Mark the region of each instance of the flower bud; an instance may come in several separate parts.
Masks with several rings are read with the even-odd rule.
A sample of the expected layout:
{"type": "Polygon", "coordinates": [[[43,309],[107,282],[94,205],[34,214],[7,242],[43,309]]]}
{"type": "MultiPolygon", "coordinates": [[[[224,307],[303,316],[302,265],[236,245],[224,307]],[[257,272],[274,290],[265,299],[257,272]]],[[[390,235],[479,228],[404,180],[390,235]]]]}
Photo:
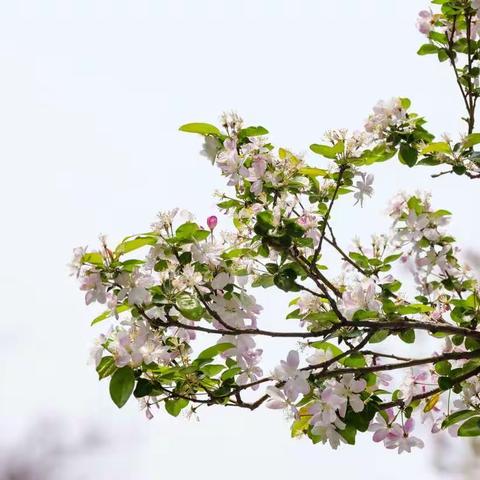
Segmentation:
{"type": "Polygon", "coordinates": [[[216,216],[210,216],[207,218],[207,222],[208,228],[212,231],[213,231],[217,225],[218,220],[216,216]]]}

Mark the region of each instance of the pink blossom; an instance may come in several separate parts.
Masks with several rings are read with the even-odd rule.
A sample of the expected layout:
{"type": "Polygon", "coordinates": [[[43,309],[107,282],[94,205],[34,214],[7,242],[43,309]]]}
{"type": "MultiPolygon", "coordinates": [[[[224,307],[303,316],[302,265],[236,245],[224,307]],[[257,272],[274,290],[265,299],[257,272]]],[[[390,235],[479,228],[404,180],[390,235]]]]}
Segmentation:
{"type": "Polygon", "coordinates": [[[101,276],[98,272],[88,273],[82,277],[80,286],[80,290],[86,291],[85,297],[85,301],[87,305],[88,305],[96,301],[101,304],[105,304],[107,299],[106,294],[106,288],[102,281],[101,276]]]}
{"type": "Polygon", "coordinates": [[[355,192],[354,197],[356,200],[355,205],[359,203],[363,208],[363,202],[365,196],[371,197],[373,193],[373,188],[372,186],[374,178],[375,177],[371,174],[366,175],[363,171],[359,173],[361,180],[357,181],[355,185],[357,192],[355,192]]]}
{"type": "Polygon", "coordinates": [[[290,406],[291,404],[289,400],[285,395],[283,391],[278,388],[273,386],[266,387],[266,392],[270,399],[266,404],[267,408],[274,409],[284,409],[290,406]]]}
{"type": "Polygon", "coordinates": [[[210,230],[214,230],[217,225],[218,220],[216,216],[209,216],[207,219],[207,223],[208,227],[210,230]]]}
{"type": "Polygon", "coordinates": [[[359,310],[363,310],[379,312],[382,306],[381,302],[377,300],[375,292],[376,286],[373,280],[368,279],[362,282],[357,282],[343,293],[341,302],[340,303],[340,309],[342,313],[348,320],[352,319],[355,313],[359,310]]]}
{"type": "Polygon", "coordinates": [[[402,427],[397,423],[393,424],[385,443],[386,448],[391,449],[397,448],[399,455],[405,451],[409,453],[413,447],[422,448],[424,447],[424,442],[420,439],[411,435],[415,424],[413,418],[409,418],[402,427]]]}
{"type": "Polygon", "coordinates": [[[384,412],[388,418],[386,419],[380,413],[375,416],[376,421],[371,423],[368,430],[375,433],[372,438],[374,442],[380,442],[385,440],[389,434],[391,429],[394,418],[394,414],[392,409],[389,409],[384,412]]]}
{"type": "Polygon", "coordinates": [[[434,24],[434,19],[432,11],[428,10],[423,10],[419,12],[418,17],[416,24],[418,30],[424,35],[428,35],[432,29],[434,24]]]}
{"type": "MultiPolygon", "coordinates": [[[[338,396],[347,399],[354,412],[361,412],[364,408],[364,403],[359,394],[365,390],[367,385],[365,379],[355,380],[354,374],[344,374],[341,380],[332,384],[333,392],[338,396]]],[[[345,402],[339,410],[340,416],[345,417],[347,406],[345,402]]]]}
{"type": "Polygon", "coordinates": [[[412,402],[413,396],[420,393],[424,393],[428,388],[426,384],[429,380],[431,376],[430,372],[428,370],[419,368],[418,370],[412,370],[410,374],[405,377],[399,389],[401,393],[401,397],[403,400],[406,407],[412,402]]]}
{"type": "Polygon", "coordinates": [[[320,232],[318,226],[318,219],[316,215],[308,211],[304,211],[302,215],[298,219],[297,221],[300,226],[306,230],[305,236],[312,239],[314,247],[316,247],[320,240],[320,232]]]}
{"type": "Polygon", "coordinates": [[[309,393],[310,389],[310,386],[307,380],[309,373],[305,371],[298,370],[299,362],[299,356],[297,351],[291,350],[288,355],[286,361],[282,360],[281,361],[279,366],[275,368],[273,376],[280,381],[285,382],[283,389],[287,397],[291,402],[295,401],[300,393],[305,394],[309,393]]]}

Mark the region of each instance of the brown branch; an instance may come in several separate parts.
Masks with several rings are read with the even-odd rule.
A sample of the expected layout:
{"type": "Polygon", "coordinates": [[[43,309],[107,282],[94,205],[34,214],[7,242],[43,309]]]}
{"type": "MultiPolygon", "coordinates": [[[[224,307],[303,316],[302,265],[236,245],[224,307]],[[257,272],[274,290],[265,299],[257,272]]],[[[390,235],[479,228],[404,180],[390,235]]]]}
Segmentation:
{"type": "MultiPolygon", "coordinates": [[[[480,358],[480,349],[467,352],[452,352],[428,357],[409,360],[404,362],[380,365],[373,365],[368,367],[346,368],[341,368],[325,372],[321,372],[317,374],[313,374],[317,378],[326,378],[334,376],[354,373],[359,375],[368,373],[372,373],[384,371],[389,371],[407,368],[420,365],[431,364],[446,360],[464,360],[476,358],[480,358]]],[[[309,366],[303,370],[311,369],[309,366]]]]}
{"type": "Polygon", "coordinates": [[[342,182],[344,172],[347,167],[343,164],[339,169],[338,176],[335,188],[326,213],[324,216],[324,220],[320,234],[319,243],[314,253],[312,263],[314,265],[316,265],[322,246],[326,231],[328,221],[335,201],[342,182]]]}

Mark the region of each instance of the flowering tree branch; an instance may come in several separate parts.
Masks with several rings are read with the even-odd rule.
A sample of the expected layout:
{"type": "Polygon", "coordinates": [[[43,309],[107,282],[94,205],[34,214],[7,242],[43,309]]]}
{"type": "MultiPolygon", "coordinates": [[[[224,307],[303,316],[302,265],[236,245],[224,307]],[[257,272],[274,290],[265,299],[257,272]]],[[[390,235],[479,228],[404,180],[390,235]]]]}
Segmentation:
{"type": "Polygon", "coordinates": [[[91,323],[111,322],[110,330],[100,335],[91,353],[100,379],[110,378],[110,396],[119,408],[134,394],[150,419],[161,405],[174,417],[185,411],[194,416],[202,406],[230,406],[252,410],[263,406],[286,410],[292,417],[292,436],[305,435],[315,443],[354,444],[357,433],[373,431],[373,440],[402,452],[424,444],[413,432],[416,418],[430,423],[432,434],[444,428],[459,436],[480,435],[480,298],[477,279],[458,258],[455,239],[447,230],[451,212],[434,208],[427,194],[396,195],[389,208],[391,231],[373,237],[369,245],[356,240],[349,250],[338,243],[335,233],[335,205],[351,198],[361,206],[373,193],[373,174],[367,173],[370,165],[396,158],[404,165],[449,166],[435,176],[452,173],[469,178],[480,178],[480,153],[473,149],[480,141],[480,133],[474,133],[480,66],[478,0],[434,0],[441,12],[421,11],[416,25],[429,41],[420,48],[419,55],[435,54],[441,62],[449,59],[467,111],[467,131],[456,142],[447,137],[438,141],[425,127],[425,119],[410,111],[410,100],[401,97],[377,104],[359,134],[341,130],[327,132],[324,143],[309,146],[319,157],[311,162],[283,148],[273,147],[263,126],[246,126],[236,114],[225,114],[220,127],[204,123],[185,124],[180,130],[204,136],[203,155],[219,168],[231,190],[219,194],[218,209],[231,221],[233,231],[218,233],[218,217],[211,215],[202,227],[191,214],[174,211],[161,213],[148,233],[127,237],[113,248],[102,238],[99,250],[76,249],[72,266],[87,304],[96,302],[108,308],[91,323]],[[286,318],[299,324],[295,329],[262,327],[261,310],[251,291],[256,288],[265,288],[290,301],[286,318]],[[298,342],[269,374],[264,374],[263,351],[275,338],[294,339],[298,342]],[[421,334],[436,345],[434,355],[413,358],[399,354],[398,343],[413,345],[421,334]],[[199,349],[199,337],[211,343],[207,349],[199,349]],[[325,248],[335,255],[327,263],[325,248]],[[342,273],[331,273],[337,265],[342,273]]]}

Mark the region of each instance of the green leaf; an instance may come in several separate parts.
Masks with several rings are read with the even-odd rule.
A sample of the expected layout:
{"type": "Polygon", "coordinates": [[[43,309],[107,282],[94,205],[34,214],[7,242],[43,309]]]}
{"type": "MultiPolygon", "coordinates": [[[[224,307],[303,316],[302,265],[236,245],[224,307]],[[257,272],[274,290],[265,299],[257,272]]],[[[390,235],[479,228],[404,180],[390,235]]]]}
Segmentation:
{"type": "Polygon", "coordinates": [[[330,159],[336,159],[338,154],[343,153],[344,149],[344,141],[340,141],[333,146],[326,145],[314,144],[310,145],[311,151],[318,154],[330,159]]]}
{"type": "Polygon", "coordinates": [[[318,168],[308,167],[304,167],[299,170],[299,173],[303,174],[303,175],[315,177],[318,176],[322,176],[322,177],[328,174],[327,170],[318,168]]]}
{"type": "Polygon", "coordinates": [[[81,263],[88,263],[99,266],[103,266],[103,258],[101,254],[97,252],[91,252],[89,253],[85,253],[81,259],[81,263]]]}
{"type": "Polygon", "coordinates": [[[449,58],[449,54],[447,49],[446,48],[442,48],[438,50],[438,58],[440,62],[444,62],[445,61],[449,58]]]}
{"type": "Polygon", "coordinates": [[[466,346],[467,350],[473,351],[471,350],[479,350],[480,348],[480,341],[472,338],[471,337],[467,337],[465,341],[465,348],[466,346]]]}
{"type": "Polygon", "coordinates": [[[402,255],[402,253],[397,253],[399,254],[393,254],[386,257],[383,260],[384,263],[391,263],[395,261],[401,257],[402,255]]]}
{"type": "Polygon", "coordinates": [[[190,320],[197,321],[201,319],[205,311],[203,307],[197,298],[187,293],[183,293],[178,296],[176,300],[176,306],[180,312],[183,316],[190,320]]]}
{"type": "Polygon", "coordinates": [[[353,316],[352,321],[359,321],[369,319],[378,318],[379,314],[375,311],[359,310],[358,309],[353,316]]]}
{"type": "Polygon", "coordinates": [[[99,376],[99,380],[100,380],[107,377],[112,375],[117,369],[117,367],[112,356],[106,356],[101,359],[101,360],[99,364],[96,368],[96,370],[99,376]]]}
{"type": "Polygon", "coordinates": [[[450,211],[442,209],[436,211],[432,214],[434,218],[440,218],[444,216],[448,216],[452,215],[450,211]]]}
{"type": "Polygon", "coordinates": [[[373,336],[370,338],[370,342],[368,343],[376,344],[374,343],[379,343],[386,339],[389,335],[391,333],[387,330],[383,329],[375,332],[373,336]]]}
{"type": "Polygon", "coordinates": [[[127,402],[133,391],[135,383],[135,376],[133,371],[130,367],[126,366],[115,371],[111,379],[109,388],[111,397],[113,401],[118,408],[123,407],[127,402]]]}
{"type": "MultiPolygon", "coordinates": [[[[376,408],[372,404],[367,403],[363,411],[356,413],[350,410],[348,410],[345,417],[345,421],[348,425],[353,426],[357,430],[363,432],[367,431],[370,423],[373,418],[377,412],[376,408]]],[[[376,378],[374,378],[373,381],[375,383],[376,378]]]]}
{"type": "Polygon", "coordinates": [[[454,384],[453,380],[446,376],[440,376],[438,379],[438,384],[440,389],[443,390],[448,390],[452,388],[454,384]]]}
{"type": "Polygon", "coordinates": [[[317,342],[313,342],[309,344],[309,346],[318,349],[326,351],[329,350],[331,351],[334,357],[336,357],[344,352],[337,346],[333,344],[328,342],[319,341],[317,342]]]}
{"type": "Polygon", "coordinates": [[[448,153],[446,154],[452,153],[450,145],[446,142],[435,142],[428,145],[424,148],[422,149],[420,153],[424,155],[430,153],[448,153]]]}
{"type": "Polygon", "coordinates": [[[219,129],[213,125],[206,123],[189,123],[181,126],[179,129],[181,131],[191,133],[195,133],[203,135],[213,135],[220,136],[221,134],[219,129]]]}
{"type": "Polygon", "coordinates": [[[354,427],[350,425],[346,425],[345,429],[343,430],[339,430],[340,435],[345,439],[348,444],[353,445],[355,444],[355,439],[357,431],[354,427]]]}
{"type": "Polygon", "coordinates": [[[337,323],[339,320],[336,313],[332,311],[328,311],[324,312],[315,312],[308,314],[304,319],[310,322],[317,322],[322,324],[329,323],[337,323]]]}
{"type": "Polygon", "coordinates": [[[418,55],[422,55],[435,54],[438,52],[438,47],[437,47],[434,45],[429,43],[421,46],[419,50],[417,52],[418,55]]]}
{"type": "Polygon", "coordinates": [[[458,436],[463,437],[467,437],[480,436],[480,415],[475,417],[471,418],[462,424],[458,430],[458,436]]]}
{"type": "MultiPolygon", "coordinates": [[[[91,323],[92,326],[112,316],[113,315],[113,311],[111,310],[107,310],[95,318],[91,323]]],[[[127,304],[123,304],[116,307],[115,310],[117,314],[121,313],[130,309],[132,307],[131,306],[127,304]]]]}
{"type": "Polygon", "coordinates": [[[234,377],[242,371],[242,369],[238,367],[232,367],[222,373],[221,378],[222,381],[225,381],[230,379],[234,377]]]}
{"type": "Polygon", "coordinates": [[[281,271],[272,278],[276,286],[282,290],[287,292],[292,291],[298,291],[299,287],[296,285],[295,281],[297,277],[297,272],[292,268],[288,268],[281,271]]]}
{"type": "Polygon", "coordinates": [[[165,400],[165,408],[168,413],[173,416],[176,417],[180,414],[181,410],[188,406],[189,401],[187,399],[179,398],[178,399],[172,400],[165,400]]]}
{"type": "Polygon", "coordinates": [[[256,252],[254,250],[247,248],[237,248],[232,250],[231,250],[222,254],[222,257],[225,259],[241,258],[245,256],[254,256],[256,252]]]}
{"type": "Polygon", "coordinates": [[[129,259],[131,260],[126,260],[122,262],[120,262],[121,266],[121,269],[125,271],[130,273],[134,271],[138,266],[142,265],[146,262],[145,261],[136,259],[129,259]]]}
{"type": "Polygon", "coordinates": [[[409,109],[411,105],[411,101],[410,99],[405,97],[401,97],[400,100],[401,106],[406,110],[408,110],[409,109]]]}
{"type": "Polygon", "coordinates": [[[432,307],[428,305],[418,304],[411,304],[409,305],[405,305],[397,307],[396,311],[401,315],[409,315],[413,314],[426,313],[432,311],[433,309],[432,307]]]}
{"type": "Polygon", "coordinates": [[[399,158],[400,162],[412,167],[415,165],[418,158],[418,151],[414,148],[406,143],[401,143],[399,151],[399,158]]]}
{"type": "Polygon", "coordinates": [[[415,342],[415,331],[412,329],[407,329],[409,330],[402,331],[399,335],[402,340],[406,343],[411,344],[415,342]]]}
{"type": "Polygon", "coordinates": [[[259,287],[268,288],[274,285],[274,279],[273,275],[267,274],[260,274],[252,283],[252,287],[259,287]]]}
{"type": "Polygon", "coordinates": [[[470,148],[474,146],[475,145],[480,143],[480,133],[472,133],[466,137],[463,143],[464,148],[470,148]]]}
{"type": "Polygon", "coordinates": [[[151,394],[153,390],[153,386],[148,380],[143,378],[139,378],[136,386],[133,393],[135,398],[141,398],[147,396],[151,394]]]}
{"type": "Polygon", "coordinates": [[[228,343],[221,343],[214,345],[202,351],[197,358],[199,360],[208,359],[212,359],[216,356],[230,349],[235,348],[234,344],[228,343]]]}
{"type": "Polygon", "coordinates": [[[446,418],[443,422],[442,424],[442,428],[446,428],[454,424],[467,419],[473,416],[475,416],[479,414],[479,412],[474,410],[475,411],[469,410],[462,410],[453,413],[446,418]]]}
{"type": "Polygon", "coordinates": [[[240,130],[239,135],[241,137],[247,137],[260,136],[268,134],[269,132],[268,130],[261,126],[251,126],[244,129],[240,130]]]}
{"type": "MultiPolygon", "coordinates": [[[[448,38],[446,34],[441,32],[431,31],[428,36],[431,39],[442,44],[447,44],[448,42],[448,38]]],[[[431,3],[445,3],[450,0],[441,0],[439,1],[434,1],[431,3]]]]}
{"type": "Polygon", "coordinates": [[[121,243],[116,247],[115,252],[116,256],[122,255],[129,252],[133,251],[147,245],[155,245],[157,242],[157,237],[148,236],[146,237],[138,237],[132,240],[128,240],[121,243]]]}
{"type": "Polygon", "coordinates": [[[439,375],[448,376],[452,370],[452,366],[449,361],[445,360],[438,362],[435,365],[435,370],[439,375]]]}
{"type": "Polygon", "coordinates": [[[225,365],[217,364],[208,364],[210,365],[205,365],[199,369],[203,372],[203,373],[209,377],[213,377],[224,370],[226,368],[225,365]]]}
{"type": "Polygon", "coordinates": [[[185,242],[185,243],[204,240],[206,238],[211,234],[206,230],[201,229],[196,223],[190,222],[186,222],[177,228],[175,235],[176,239],[181,242],[185,242]]]}
{"type": "Polygon", "coordinates": [[[341,363],[347,367],[358,368],[364,367],[366,364],[365,358],[364,357],[361,353],[357,352],[353,352],[352,354],[345,358],[339,361],[341,363]]]}
{"type": "Polygon", "coordinates": [[[229,199],[218,203],[217,206],[220,208],[227,209],[236,207],[240,207],[242,204],[242,202],[233,199],[229,199]]]}

